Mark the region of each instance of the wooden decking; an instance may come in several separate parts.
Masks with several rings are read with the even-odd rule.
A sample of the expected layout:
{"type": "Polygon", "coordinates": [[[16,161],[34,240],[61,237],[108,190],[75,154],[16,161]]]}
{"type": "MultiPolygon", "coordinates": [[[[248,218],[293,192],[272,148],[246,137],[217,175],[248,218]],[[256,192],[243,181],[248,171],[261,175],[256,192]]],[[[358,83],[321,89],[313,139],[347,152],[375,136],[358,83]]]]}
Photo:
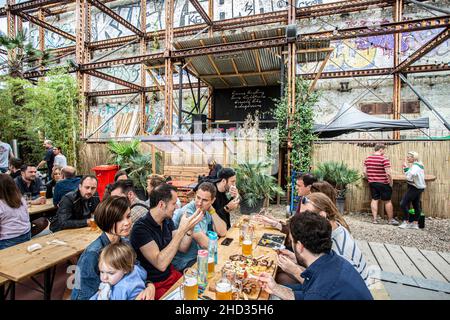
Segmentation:
{"type": "Polygon", "coordinates": [[[397,245],[377,243],[358,240],[358,244],[363,253],[369,265],[377,265],[381,270],[397,274],[418,278],[441,281],[450,283],[450,252],[440,252],[425,250],[421,250],[411,247],[405,247],[397,245]]]}

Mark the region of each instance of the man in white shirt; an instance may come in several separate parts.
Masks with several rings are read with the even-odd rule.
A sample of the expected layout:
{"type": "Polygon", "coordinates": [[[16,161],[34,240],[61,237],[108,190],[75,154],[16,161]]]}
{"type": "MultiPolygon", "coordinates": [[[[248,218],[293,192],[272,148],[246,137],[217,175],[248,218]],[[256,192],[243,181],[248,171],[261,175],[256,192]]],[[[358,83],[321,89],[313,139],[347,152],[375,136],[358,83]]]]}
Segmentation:
{"type": "Polygon", "coordinates": [[[53,152],[55,156],[54,162],[54,166],[58,166],[62,168],[66,167],[67,165],[67,161],[66,157],[62,154],[62,150],[61,147],[54,147],[53,150],[53,152]]]}
{"type": "Polygon", "coordinates": [[[9,161],[9,157],[13,158],[14,156],[11,146],[7,143],[4,142],[0,140],[0,173],[6,173],[4,172],[8,171],[9,161]]]}

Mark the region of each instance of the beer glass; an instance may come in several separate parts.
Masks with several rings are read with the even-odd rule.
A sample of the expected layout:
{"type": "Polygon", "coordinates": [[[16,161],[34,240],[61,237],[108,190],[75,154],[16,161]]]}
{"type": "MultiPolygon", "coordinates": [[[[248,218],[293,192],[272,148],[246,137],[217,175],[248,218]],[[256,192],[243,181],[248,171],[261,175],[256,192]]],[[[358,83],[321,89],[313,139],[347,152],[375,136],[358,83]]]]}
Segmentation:
{"type": "Polygon", "coordinates": [[[221,277],[221,278],[216,284],[216,300],[232,300],[232,284],[230,280],[225,277],[221,277]]]}
{"type": "Polygon", "coordinates": [[[245,235],[247,232],[248,227],[248,223],[242,223],[241,227],[240,228],[239,241],[239,245],[242,245],[242,243],[244,239],[245,235]]]}
{"type": "Polygon", "coordinates": [[[194,268],[188,268],[184,270],[183,277],[183,282],[181,286],[181,295],[183,300],[198,300],[198,273],[196,269],[194,268]]]}
{"type": "Polygon", "coordinates": [[[247,231],[244,236],[242,244],[242,255],[247,256],[252,256],[253,238],[253,230],[249,228],[247,228],[247,231]]]}
{"type": "Polygon", "coordinates": [[[215,257],[211,256],[209,257],[208,258],[208,278],[212,278],[214,276],[215,272],[215,263],[214,258],[215,257]]]}
{"type": "Polygon", "coordinates": [[[27,205],[28,208],[31,208],[32,194],[30,193],[25,193],[25,195],[24,195],[27,205]]]}
{"type": "Polygon", "coordinates": [[[45,185],[42,185],[40,188],[40,197],[42,197],[46,198],[46,193],[47,189],[45,185]]]}
{"type": "Polygon", "coordinates": [[[239,297],[242,290],[242,281],[238,280],[238,276],[237,278],[235,271],[232,268],[232,267],[231,263],[226,263],[222,269],[222,278],[228,279],[230,281],[232,288],[232,300],[239,300],[239,297]]]}
{"type": "Polygon", "coordinates": [[[97,230],[97,225],[94,218],[94,214],[92,214],[90,219],[89,224],[91,231],[93,231],[97,230]]]}

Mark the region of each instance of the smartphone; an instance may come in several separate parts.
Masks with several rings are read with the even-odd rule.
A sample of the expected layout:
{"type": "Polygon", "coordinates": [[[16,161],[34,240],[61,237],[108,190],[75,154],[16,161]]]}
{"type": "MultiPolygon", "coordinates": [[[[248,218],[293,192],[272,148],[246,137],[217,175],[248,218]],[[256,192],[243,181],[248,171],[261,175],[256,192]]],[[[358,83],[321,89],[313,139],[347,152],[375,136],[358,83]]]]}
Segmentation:
{"type": "Polygon", "coordinates": [[[225,238],[221,243],[221,245],[227,246],[231,244],[230,243],[234,240],[231,238],[225,238]]]}

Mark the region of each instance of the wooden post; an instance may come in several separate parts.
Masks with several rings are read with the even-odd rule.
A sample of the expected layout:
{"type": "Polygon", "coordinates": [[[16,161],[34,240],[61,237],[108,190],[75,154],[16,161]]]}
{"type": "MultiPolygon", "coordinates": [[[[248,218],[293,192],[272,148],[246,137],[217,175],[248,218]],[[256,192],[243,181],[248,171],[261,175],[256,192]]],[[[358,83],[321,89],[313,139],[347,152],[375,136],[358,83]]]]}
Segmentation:
{"type": "MultiPolygon", "coordinates": [[[[40,51],[44,51],[45,49],[45,29],[42,27],[40,25],[38,29],[39,33],[39,49],[40,51]]],[[[44,11],[41,8],[38,12],[38,18],[43,21],[45,21],[44,11]]],[[[43,66],[41,66],[40,70],[42,71],[46,68],[43,66]]],[[[42,63],[42,60],[39,62],[42,63]]]]}
{"type": "MultiPolygon", "coordinates": [[[[7,10],[7,33],[9,37],[15,37],[16,35],[16,16],[9,10],[7,10]]],[[[14,50],[8,50],[8,62],[16,57],[16,51],[14,50]]],[[[14,4],[15,4],[15,0],[9,0],[7,1],[8,7],[14,4]]]]}
{"type": "Polygon", "coordinates": [[[174,4],[174,0],[167,0],[165,10],[165,20],[166,24],[165,33],[165,48],[164,52],[165,62],[165,69],[166,81],[164,90],[165,92],[165,109],[164,130],[165,134],[172,134],[173,107],[173,75],[172,62],[170,56],[170,52],[172,47],[173,35],[173,24],[174,4]]]}
{"type": "MultiPolygon", "coordinates": [[[[393,119],[400,119],[401,105],[401,81],[399,73],[395,72],[393,76],[393,119]]],[[[400,59],[401,41],[402,33],[394,33],[394,55],[393,59],[394,69],[400,64],[400,59]]],[[[403,0],[396,0],[394,7],[394,22],[402,21],[403,0]]],[[[400,131],[396,129],[393,133],[393,139],[400,139],[400,131]]]]}
{"type": "MultiPolygon", "coordinates": [[[[146,93],[144,90],[140,95],[140,127],[139,131],[141,135],[145,135],[146,113],[146,93]]],[[[140,14],[141,14],[140,18],[141,30],[145,36],[146,30],[146,10],[147,12],[146,0],[141,0],[140,7],[141,5],[140,14]]],[[[143,88],[146,87],[146,74],[145,65],[141,63],[141,85],[143,88]]],[[[146,52],[146,42],[145,37],[141,37],[140,42],[140,54],[145,56],[146,52]]]]}
{"type": "MultiPolygon", "coordinates": [[[[288,201],[290,198],[290,192],[291,164],[290,157],[292,146],[290,127],[290,119],[295,113],[295,101],[296,103],[295,95],[296,73],[296,46],[295,42],[288,44],[288,83],[288,118],[287,125],[288,129],[287,146],[287,171],[288,193],[287,191],[288,201]]],[[[289,0],[288,17],[288,24],[296,24],[296,15],[295,0],[289,0]]]]}
{"type": "MultiPolygon", "coordinates": [[[[85,42],[86,17],[85,13],[86,5],[86,0],[76,0],[76,64],[83,64],[85,61],[85,55],[86,51],[85,42]]],[[[81,101],[79,120],[81,123],[81,137],[83,138],[87,136],[86,129],[86,104],[85,89],[84,74],[78,70],[76,74],[77,78],[78,89],[80,93],[81,101]]]]}

